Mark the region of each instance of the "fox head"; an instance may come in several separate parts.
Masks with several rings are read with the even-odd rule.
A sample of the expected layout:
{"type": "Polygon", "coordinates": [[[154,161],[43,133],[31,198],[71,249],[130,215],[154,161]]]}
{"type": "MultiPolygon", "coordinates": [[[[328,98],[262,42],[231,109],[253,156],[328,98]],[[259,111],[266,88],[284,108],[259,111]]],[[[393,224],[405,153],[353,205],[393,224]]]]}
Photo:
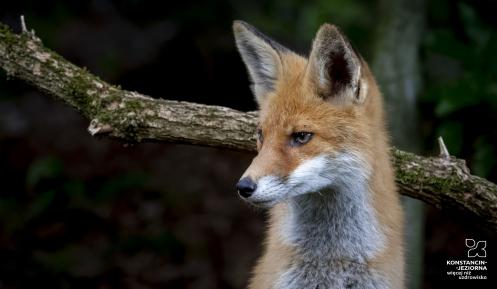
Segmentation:
{"type": "Polygon", "coordinates": [[[366,64],[337,27],[327,24],[321,26],[313,42],[312,49],[308,58],[300,56],[274,41],[244,21],[234,21],[233,28],[237,47],[246,66],[251,80],[251,87],[260,111],[257,132],[257,142],[258,154],[241,178],[237,186],[238,192],[243,199],[255,205],[267,207],[282,201],[306,194],[323,193],[350,188],[360,183],[366,183],[371,170],[371,158],[375,158],[370,148],[375,141],[370,132],[382,129],[381,120],[380,98],[378,90],[366,64]]]}

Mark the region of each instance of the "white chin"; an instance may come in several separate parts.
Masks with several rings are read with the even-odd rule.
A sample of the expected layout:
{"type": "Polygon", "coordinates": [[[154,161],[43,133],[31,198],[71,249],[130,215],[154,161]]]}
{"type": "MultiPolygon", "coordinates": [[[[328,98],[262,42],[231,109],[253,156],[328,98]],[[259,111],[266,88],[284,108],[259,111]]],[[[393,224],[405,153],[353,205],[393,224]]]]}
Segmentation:
{"type": "Polygon", "coordinates": [[[264,208],[268,208],[272,207],[279,202],[277,201],[279,200],[247,200],[247,202],[256,207],[264,208]]]}

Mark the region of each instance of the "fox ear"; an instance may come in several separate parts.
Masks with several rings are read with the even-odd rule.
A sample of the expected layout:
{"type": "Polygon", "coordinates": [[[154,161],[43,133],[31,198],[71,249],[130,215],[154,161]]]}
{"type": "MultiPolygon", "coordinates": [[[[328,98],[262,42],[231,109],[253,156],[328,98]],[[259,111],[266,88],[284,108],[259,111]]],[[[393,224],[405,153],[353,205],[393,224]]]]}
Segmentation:
{"type": "Polygon", "coordinates": [[[236,44],[239,52],[247,68],[252,83],[251,88],[259,105],[262,103],[266,95],[275,89],[275,85],[282,68],[280,53],[288,50],[273,40],[263,34],[250,24],[239,20],[233,22],[233,28],[236,44]]]}
{"type": "Polygon", "coordinates": [[[318,94],[323,98],[337,104],[341,104],[360,103],[364,100],[366,87],[361,87],[361,70],[362,66],[360,57],[355,51],[347,39],[335,25],[325,24],[320,27],[314,40],[307,73],[317,90],[318,94]]]}

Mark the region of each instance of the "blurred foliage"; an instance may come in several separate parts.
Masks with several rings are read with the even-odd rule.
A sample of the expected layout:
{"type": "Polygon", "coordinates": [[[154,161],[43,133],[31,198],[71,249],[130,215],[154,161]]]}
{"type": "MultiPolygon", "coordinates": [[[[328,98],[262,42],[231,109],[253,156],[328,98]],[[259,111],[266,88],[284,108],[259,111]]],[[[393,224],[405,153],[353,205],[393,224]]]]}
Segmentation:
{"type": "Polygon", "coordinates": [[[429,8],[429,29],[426,34],[423,50],[425,58],[424,68],[426,77],[425,84],[426,88],[421,97],[423,108],[423,118],[430,127],[427,131],[427,139],[434,139],[439,135],[444,138],[451,154],[466,159],[474,173],[492,180],[497,181],[497,130],[495,126],[497,119],[497,59],[494,54],[497,49],[497,30],[477,14],[474,7],[464,1],[431,1],[429,8]]]}
{"type": "MultiPolygon", "coordinates": [[[[122,175],[108,176],[103,181],[91,179],[85,182],[72,178],[65,173],[62,161],[55,156],[46,156],[31,162],[26,173],[25,186],[29,197],[21,198],[17,196],[0,198],[0,253],[2,257],[0,268],[0,278],[5,286],[23,287],[23,278],[33,278],[57,288],[64,288],[71,284],[70,288],[84,288],[78,286],[74,287],[74,281],[80,279],[86,287],[93,282],[103,283],[98,279],[109,274],[118,274],[127,268],[115,268],[114,259],[121,258],[121,266],[133,266],[132,262],[138,262],[135,266],[142,267],[141,260],[133,261],[134,257],[149,253],[160,257],[156,261],[160,263],[182,263],[185,252],[184,245],[173,232],[167,231],[167,224],[162,224],[160,231],[152,230],[149,224],[140,227],[139,223],[144,221],[139,208],[141,204],[148,202],[158,202],[164,194],[147,190],[147,175],[141,172],[129,172],[122,175]],[[13,270],[17,272],[11,276],[4,274],[13,270]],[[136,199],[134,204],[128,203],[129,198],[136,199]],[[28,267],[21,265],[30,263],[28,267]]],[[[162,223],[159,215],[158,221],[162,223]]]]}
{"type": "Polygon", "coordinates": [[[29,168],[26,178],[26,185],[30,188],[40,182],[44,179],[48,179],[56,177],[62,173],[63,169],[62,163],[57,159],[50,156],[46,156],[42,158],[34,161],[33,163],[29,168]]]}
{"type": "Polygon", "coordinates": [[[266,0],[254,2],[232,1],[237,12],[244,19],[248,20],[269,35],[277,35],[279,40],[284,44],[304,54],[308,53],[312,39],[320,26],[324,23],[333,23],[338,25],[345,31],[347,35],[361,50],[362,54],[367,56],[372,52],[369,44],[373,41],[374,33],[371,29],[375,24],[376,19],[375,15],[376,5],[375,1],[357,0],[337,0],[333,1],[325,0],[318,0],[310,1],[302,0],[276,1],[266,0]]]}

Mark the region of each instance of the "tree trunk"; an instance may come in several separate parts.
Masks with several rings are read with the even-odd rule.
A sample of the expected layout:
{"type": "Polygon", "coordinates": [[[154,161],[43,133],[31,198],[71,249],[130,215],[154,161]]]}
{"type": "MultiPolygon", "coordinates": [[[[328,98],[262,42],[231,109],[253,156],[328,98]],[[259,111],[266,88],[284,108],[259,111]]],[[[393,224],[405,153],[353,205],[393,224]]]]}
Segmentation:
{"type": "MultiPolygon", "coordinates": [[[[421,76],[419,56],[419,51],[424,25],[424,0],[379,0],[379,15],[381,15],[376,37],[376,44],[373,65],[373,70],[384,95],[386,102],[387,117],[395,146],[401,149],[419,153],[421,149],[419,139],[416,99],[421,87],[421,76]]],[[[409,277],[406,284],[408,289],[417,289],[421,288],[423,276],[423,256],[424,208],[423,203],[405,195],[402,199],[405,213],[405,222],[410,225],[405,227],[406,247],[406,261],[409,277]]]]}

